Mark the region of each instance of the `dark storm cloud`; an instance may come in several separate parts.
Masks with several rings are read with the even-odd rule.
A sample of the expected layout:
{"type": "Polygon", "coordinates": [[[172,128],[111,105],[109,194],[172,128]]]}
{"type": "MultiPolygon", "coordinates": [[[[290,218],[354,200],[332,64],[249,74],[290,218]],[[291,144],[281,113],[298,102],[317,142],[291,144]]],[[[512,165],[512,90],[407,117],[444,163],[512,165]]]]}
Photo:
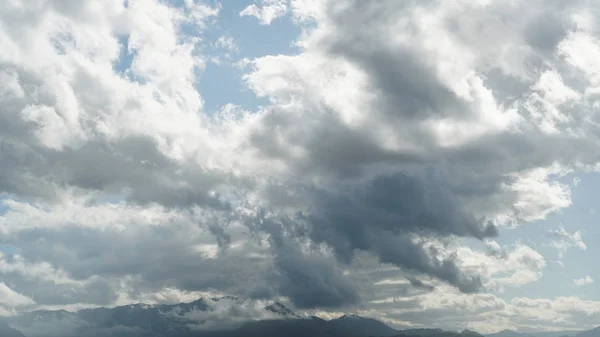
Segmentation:
{"type": "MultiPolygon", "coordinates": [[[[334,191],[318,188],[301,188],[299,194],[306,192],[311,204],[307,212],[298,214],[294,219],[284,216],[270,216],[260,211],[257,217],[245,220],[256,233],[267,233],[276,268],[280,276],[276,282],[282,295],[287,296],[298,307],[303,308],[347,306],[360,303],[359,289],[366,292],[362,285],[349,282],[335,265],[290,247],[296,247],[298,240],[331,248],[337,260],[351,269],[358,253],[365,252],[375,255],[380,262],[390,264],[418,274],[430,275],[454,285],[464,292],[476,292],[481,286],[480,278],[463,274],[453,256],[439,259],[440,253],[428,245],[427,240],[415,241],[413,235],[435,238],[454,236],[473,237],[481,239],[498,235],[494,224],[473,217],[457,203],[456,196],[434,177],[425,178],[400,174],[378,176],[363,184],[351,184],[339,187],[334,191]]],[[[413,280],[413,287],[430,288],[413,280]]]]}
{"type": "MultiPolygon", "coordinates": [[[[358,250],[375,254],[380,261],[443,280],[466,292],[475,292],[482,285],[479,277],[464,275],[452,254],[446,257],[428,246],[426,241],[414,241],[414,236],[435,238],[470,237],[482,239],[498,235],[495,225],[475,214],[508,214],[519,222],[528,216],[515,207],[520,192],[511,190],[524,172],[553,165],[591,164],[598,161],[595,141],[559,133],[548,133],[523,120],[523,130],[507,128],[479,135],[473,140],[450,146],[440,145],[438,134],[418,124],[423,121],[434,121],[447,118],[452,122],[472,122],[476,125],[481,114],[492,114],[455,93],[440,77],[435,57],[424,53],[424,42],[409,37],[425,34],[413,9],[438,10],[439,2],[386,1],[370,2],[349,0],[341,2],[326,2],[326,15],[319,18],[326,27],[309,43],[332,60],[344,60],[356,67],[369,79],[365,90],[376,97],[367,112],[370,118],[364,125],[348,125],[324,98],[303,96],[305,92],[291,85],[289,91],[274,91],[273,95],[285,101],[288,94],[303,106],[296,115],[286,106],[271,105],[252,135],[253,144],[267,156],[282,160],[297,180],[318,181],[319,188],[288,186],[279,188],[295,190],[296,200],[308,200],[309,207],[296,220],[303,224],[287,225],[295,229],[291,234],[331,248],[340,262],[350,264],[358,250]],[[405,150],[393,150],[384,146],[377,136],[379,125],[393,129],[407,145],[405,150]],[[408,43],[394,43],[399,29],[407,36],[408,43]],[[286,150],[290,148],[300,149],[301,156],[286,150]],[[405,24],[389,29],[398,22],[405,24]]],[[[519,100],[531,92],[532,79],[508,73],[503,64],[492,61],[494,47],[522,43],[523,33],[531,49],[524,47],[523,63],[534,65],[554,57],[556,46],[565,36],[566,25],[544,32],[547,18],[566,9],[555,3],[546,12],[537,7],[523,7],[523,17],[509,16],[521,6],[496,3],[486,7],[457,5],[448,19],[445,36],[472,46],[474,51],[491,54],[482,56],[480,75],[485,82],[487,73],[494,74],[487,82],[494,84],[490,93],[503,103],[516,92],[519,100]],[[475,31],[468,25],[479,22],[474,13],[483,15],[489,23],[484,32],[475,31]],[[466,23],[461,21],[461,15],[472,16],[466,23]],[[525,94],[514,90],[519,87],[525,94]]],[[[295,69],[281,76],[282,81],[292,82],[286,74],[294,78],[300,70],[295,69]]],[[[534,82],[544,69],[531,65],[534,82]]],[[[519,113],[529,118],[532,112],[521,106],[519,113]]],[[[284,195],[270,190],[267,197],[284,195]]]]}
{"type": "Polygon", "coordinates": [[[302,236],[303,229],[296,221],[285,216],[273,216],[263,211],[258,211],[255,216],[247,217],[244,220],[249,228],[258,235],[267,233],[267,241],[274,260],[273,267],[273,274],[266,275],[273,287],[269,292],[263,291],[257,295],[278,294],[288,297],[295,307],[303,309],[344,307],[360,303],[361,284],[350,275],[343,275],[343,271],[335,260],[326,257],[315,250],[307,252],[302,250],[300,242],[306,242],[302,236]]]}
{"type": "Polygon", "coordinates": [[[275,264],[279,273],[278,286],[281,295],[289,297],[296,307],[303,309],[316,308],[334,308],[356,304],[360,302],[360,297],[357,286],[348,277],[344,276],[341,269],[333,263],[318,256],[308,256],[298,252],[288,251],[286,252],[278,252],[275,258],[275,264]]]}
{"type": "Polygon", "coordinates": [[[331,247],[340,261],[350,263],[357,251],[368,251],[378,256],[381,262],[394,264],[399,267],[434,276],[455,285],[465,292],[475,292],[481,285],[479,279],[464,276],[451,258],[438,261],[436,252],[426,247],[426,242],[417,242],[412,239],[413,234],[436,237],[458,236],[481,238],[497,236],[497,231],[494,225],[477,219],[461,208],[453,196],[439,181],[422,179],[400,174],[378,177],[362,186],[338,190],[335,194],[324,190],[316,190],[313,194],[312,209],[299,217],[307,224],[307,234],[314,243],[324,243],[331,247]]]}

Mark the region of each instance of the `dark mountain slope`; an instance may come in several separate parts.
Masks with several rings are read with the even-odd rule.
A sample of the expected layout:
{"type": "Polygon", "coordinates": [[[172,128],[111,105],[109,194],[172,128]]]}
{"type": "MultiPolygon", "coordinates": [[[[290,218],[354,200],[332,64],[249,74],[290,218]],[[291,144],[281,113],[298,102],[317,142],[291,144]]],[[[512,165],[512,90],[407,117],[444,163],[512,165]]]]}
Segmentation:
{"type": "Polygon", "coordinates": [[[21,332],[11,327],[6,323],[2,321],[0,321],[0,336],[3,337],[25,337],[21,332]]]}
{"type": "Polygon", "coordinates": [[[589,330],[581,332],[576,335],[576,337],[600,337],[600,325],[599,327],[589,330]]]}
{"type": "Polygon", "coordinates": [[[344,315],[339,318],[329,321],[329,324],[339,331],[367,336],[381,336],[381,337],[398,335],[398,331],[381,322],[374,319],[361,317],[356,315],[344,315]]]}

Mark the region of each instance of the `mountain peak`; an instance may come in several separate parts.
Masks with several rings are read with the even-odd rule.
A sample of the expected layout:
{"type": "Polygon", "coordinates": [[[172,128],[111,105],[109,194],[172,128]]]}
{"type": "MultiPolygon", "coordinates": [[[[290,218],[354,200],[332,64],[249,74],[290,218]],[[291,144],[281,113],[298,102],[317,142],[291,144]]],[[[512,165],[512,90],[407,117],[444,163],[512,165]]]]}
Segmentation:
{"type": "Polygon", "coordinates": [[[346,314],[338,318],[330,321],[336,325],[340,329],[344,330],[349,333],[376,336],[392,336],[397,335],[398,331],[379,321],[372,318],[363,317],[356,314],[346,314]]]}
{"type": "Polygon", "coordinates": [[[298,318],[299,316],[279,302],[275,302],[271,304],[266,306],[265,309],[269,311],[280,315],[281,316],[288,318],[298,318]]]}
{"type": "Polygon", "coordinates": [[[190,302],[186,304],[193,305],[200,305],[205,306],[206,304],[206,300],[205,302],[204,298],[199,298],[195,300],[191,302],[190,302]]]}
{"type": "Polygon", "coordinates": [[[508,329],[505,329],[500,331],[487,335],[489,336],[498,337],[517,337],[522,336],[522,334],[516,331],[508,329]]]}
{"type": "Polygon", "coordinates": [[[481,336],[480,334],[475,331],[470,330],[468,329],[464,329],[461,333],[461,335],[470,336],[481,336]]]}

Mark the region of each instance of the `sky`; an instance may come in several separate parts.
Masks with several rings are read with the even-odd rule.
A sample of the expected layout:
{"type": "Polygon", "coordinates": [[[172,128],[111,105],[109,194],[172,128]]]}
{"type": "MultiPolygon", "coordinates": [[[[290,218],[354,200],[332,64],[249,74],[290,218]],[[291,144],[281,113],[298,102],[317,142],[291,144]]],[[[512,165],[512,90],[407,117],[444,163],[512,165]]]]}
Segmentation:
{"type": "Polygon", "coordinates": [[[240,1],[168,0],[7,0],[0,3],[0,317],[38,309],[74,309],[135,303],[176,303],[210,295],[231,295],[258,301],[278,300],[298,312],[327,318],[350,312],[379,319],[395,327],[435,327],[481,331],[587,329],[600,323],[599,219],[600,159],[600,8],[594,0],[550,1],[455,0],[451,1],[275,0],[240,1]]]}

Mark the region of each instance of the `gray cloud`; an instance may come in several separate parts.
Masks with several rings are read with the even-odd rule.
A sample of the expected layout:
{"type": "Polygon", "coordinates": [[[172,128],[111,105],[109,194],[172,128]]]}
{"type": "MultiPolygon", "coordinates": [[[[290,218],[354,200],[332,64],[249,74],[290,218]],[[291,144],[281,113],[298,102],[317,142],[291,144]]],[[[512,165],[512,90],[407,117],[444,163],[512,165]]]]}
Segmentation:
{"type": "Polygon", "coordinates": [[[390,263],[403,268],[433,275],[456,285],[461,289],[468,292],[475,291],[480,285],[480,281],[463,276],[452,259],[437,260],[436,254],[425,247],[424,242],[415,242],[411,236],[415,234],[427,236],[446,236],[451,235],[483,238],[497,235],[495,225],[482,223],[460,209],[446,189],[433,179],[428,181],[413,177],[399,174],[379,177],[359,188],[343,189],[335,194],[331,194],[323,190],[313,192],[313,204],[309,213],[300,217],[308,223],[308,234],[314,243],[325,243],[332,248],[340,260],[349,263],[352,259],[355,251],[360,250],[372,252],[380,258],[381,262],[390,263]]]}
{"type": "Polygon", "coordinates": [[[420,280],[416,278],[410,277],[412,278],[408,278],[409,281],[412,286],[419,289],[422,289],[430,291],[435,289],[435,287],[431,285],[429,285],[420,280]]]}
{"type": "MultiPolygon", "coordinates": [[[[458,255],[435,249],[432,242],[465,238],[487,239],[498,235],[498,226],[536,220],[569,204],[568,188],[553,184],[553,175],[599,162],[597,116],[584,96],[562,100],[559,96],[568,90],[554,83],[548,93],[536,86],[546,72],[556,72],[560,82],[580,94],[593,81],[572,69],[562,43],[579,27],[566,15],[587,8],[584,1],[535,1],[526,5],[497,1],[481,7],[466,2],[322,0],[306,34],[300,37],[301,53],[253,59],[246,81],[255,92],[270,99],[263,110],[220,124],[202,114],[202,101],[193,86],[199,55],[181,55],[183,35],[173,17],[188,16],[187,23],[202,21],[187,11],[169,12],[158,5],[131,15],[107,11],[101,20],[83,3],[56,1],[19,16],[0,4],[1,31],[18,48],[17,59],[0,51],[0,193],[48,211],[30,219],[11,209],[0,215],[2,240],[19,248],[19,259],[3,255],[0,275],[16,293],[30,295],[39,305],[112,304],[124,293],[133,299],[166,288],[184,291],[215,291],[253,298],[286,297],[300,309],[337,308],[366,305],[370,299],[437,292],[441,280],[468,294],[480,290],[481,278],[462,269],[458,255]],[[37,25],[51,9],[71,22],[83,40],[97,41],[88,50],[37,25]],[[136,38],[133,75],[139,82],[109,73],[119,49],[120,34],[136,38]],[[411,283],[383,285],[376,291],[369,284],[386,274],[369,275],[360,264],[361,254],[369,255],[374,265],[394,268],[388,275],[411,283]],[[46,54],[53,54],[40,72],[25,56],[46,54]],[[142,220],[118,213],[125,208],[145,215],[142,220]],[[114,208],[95,209],[112,198],[114,208]],[[141,27],[168,17],[158,27],[141,27]],[[26,40],[30,33],[47,45],[26,40]],[[140,23],[132,19],[142,16],[154,18],[140,23]]],[[[409,311],[395,318],[420,321],[409,311]]],[[[397,305],[407,308],[421,305],[417,300],[397,305]]],[[[427,317],[442,316],[441,308],[427,317]]]]}
{"type": "MultiPolygon", "coordinates": [[[[540,127],[536,116],[546,113],[530,103],[542,94],[535,86],[545,72],[564,65],[557,55],[559,44],[574,27],[563,13],[582,9],[583,3],[552,3],[551,7],[510,5],[499,2],[484,6],[427,2],[365,1],[323,1],[324,12],[314,17],[317,22],[315,33],[306,39],[306,53],[293,57],[264,58],[255,61],[253,72],[247,76],[248,83],[260,94],[269,96],[282,104],[272,104],[260,117],[260,124],[252,130],[252,144],[267,156],[285,162],[291,180],[306,182],[302,187],[279,186],[297,197],[289,202],[307,203],[296,220],[294,235],[331,248],[340,262],[351,263],[356,251],[367,251],[379,257],[380,261],[446,281],[466,292],[476,291],[481,285],[479,279],[464,275],[452,256],[443,257],[414,236],[437,238],[460,237],[488,238],[498,234],[492,217],[503,217],[500,222],[523,222],[542,217],[568,202],[560,197],[536,196],[537,212],[515,207],[523,196],[521,186],[526,182],[544,189],[551,179],[553,164],[568,169],[598,162],[594,132],[585,137],[575,137],[567,132],[548,132],[540,127]],[[364,101],[351,97],[323,97],[310,86],[320,86],[333,90],[344,83],[334,77],[357,68],[357,74],[345,81],[355,81],[359,89],[353,95],[365,95],[364,101]],[[441,63],[448,57],[459,57],[452,69],[468,69],[491,87],[476,87],[460,70],[446,79],[441,63]],[[344,105],[344,99],[361,105],[353,114],[368,113],[369,118],[360,123],[348,122],[351,105],[344,105]],[[467,140],[445,145],[443,132],[428,126],[440,122],[440,128],[456,126],[455,136],[446,138],[448,143],[465,136],[467,140]],[[519,118],[509,122],[510,111],[502,111],[503,104],[513,105],[519,118]],[[509,50],[515,58],[507,61],[497,55],[500,46],[509,50]],[[561,23],[549,31],[543,26],[556,15],[561,23]],[[539,168],[542,180],[526,180],[526,175],[539,168]],[[426,13],[440,21],[427,26],[423,24],[426,13]],[[331,78],[324,75],[315,81],[313,71],[326,73],[333,69],[331,78]],[[302,63],[302,56],[318,64],[314,69],[302,63]],[[431,47],[441,40],[452,42],[438,50],[431,47]],[[274,78],[290,85],[268,87],[274,78]],[[485,118],[498,119],[498,125],[486,124],[485,118]],[[470,94],[463,93],[456,87],[465,84],[470,94]],[[404,145],[395,150],[386,140],[404,145]],[[478,127],[489,130],[480,134],[474,132],[478,127]]],[[[557,128],[595,128],[583,122],[581,114],[565,106],[563,113],[572,113],[566,122],[557,122],[557,128]]],[[[265,197],[277,198],[274,203],[281,204],[280,194],[270,188],[265,197]]]]}
{"type": "Polygon", "coordinates": [[[216,187],[223,177],[200,171],[193,171],[169,159],[159,151],[154,140],[137,137],[130,137],[114,143],[107,143],[103,141],[90,142],[81,147],[58,152],[8,140],[2,141],[1,148],[6,165],[0,178],[4,192],[28,198],[43,197],[48,200],[56,196],[56,192],[65,187],[76,187],[90,191],[100,191],[117,194],[130,192],[123,197],[140,204],[159,203],[168,207],[188,208],[197,205],[212,207],[217,209],[228,210],[231,206],[217,196],[207,195],[209,190],[216,187]]]}
{"type": "Polygon", "coordinates": [[[276,258],[276,266],[280,274],[278,281],[279,292],[283,295],[289,297],[296,307],[303,309],[320,308],[333,308],[352,305],[356,304],[360,302],[360,296],[358,287],[347,277],[342,274],[342,270],[330,261],[323,260],[323,257],[316,256],[312,257],[297,253],[285,253],[279,252],[276,258]]]}
{"type": "MultiPolygon", "coordinates": [[[[236,250],[229,250],[215,258],[209,258],[201,251],[196,250],[194,246],[214,242],[211,238],[204,235],[200,229],[191,229],[184,224],[173,223],[166,227],[147,227],[143,224],[138,224],[139,228],[133,228],[123,231],[84,229],[73,226],[65,226],[58,230],[42,229],[18,232],[10,241],[18,243],[22,252],[20,256],[31,265],[16,270],[3,272],[3,278],[15,285],[15,291],[31,295],[39,305],[54,305],[84,303],[98,305],[108,305],[116,300],[116,296],[123,291],[132,291],[131,298],[137,298],[139,294],[157,292],[166,286],[185,291],[204,291],[211,290],[243,296],[247,296],[259,288],[264,288],[270,274],[268,261],[246,256],[244,246],[236,250]],[[52,279],[52,271],[42,271],[36,278],[26,274],[36,270],[35,264],[51,260],[53,266],[66,273],[65,277],[75,281],[57,286],[52,279]]],[[[11,256],[4,256],[5,261],[11,265],[11,256]]]]}

